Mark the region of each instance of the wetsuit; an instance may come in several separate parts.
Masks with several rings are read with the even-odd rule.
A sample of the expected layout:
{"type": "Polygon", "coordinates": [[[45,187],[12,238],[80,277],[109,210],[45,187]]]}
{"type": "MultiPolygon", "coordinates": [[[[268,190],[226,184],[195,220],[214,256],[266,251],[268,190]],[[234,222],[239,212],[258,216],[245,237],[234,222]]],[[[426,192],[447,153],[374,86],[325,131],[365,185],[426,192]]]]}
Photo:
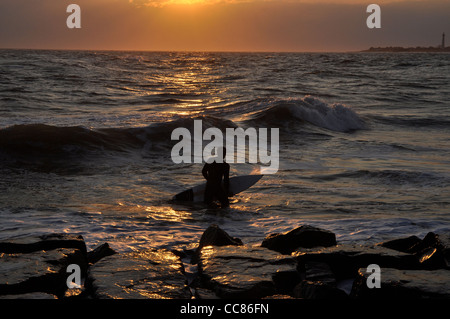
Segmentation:
{"type": "Polygon", "coordinates": [[[203,175],[207,181],[206,186],[204,198],[204,203],[210,204],[216,199],[220,201],[222,207],[228,207],[229,205],[228,195],[229,191],[229,175],[230,165],[227,163],[218,163],[214,162],[209,164],[207,162],[204,166],[202,172],[203,175]],[[222,188],[222,177],[224,184],[222,188]]]}

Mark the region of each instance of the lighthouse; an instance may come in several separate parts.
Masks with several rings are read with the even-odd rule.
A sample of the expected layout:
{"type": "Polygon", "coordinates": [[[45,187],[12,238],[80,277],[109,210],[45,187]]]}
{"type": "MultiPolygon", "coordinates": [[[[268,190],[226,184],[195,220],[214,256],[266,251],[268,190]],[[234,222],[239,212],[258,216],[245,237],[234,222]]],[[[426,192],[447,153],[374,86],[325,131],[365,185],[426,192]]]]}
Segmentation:
{"type": "Polygon", "coordinates": [[[443,50],[445,47],[445,33],[443,33],[442,36],[442,45],[441,46],[443,50]]]}

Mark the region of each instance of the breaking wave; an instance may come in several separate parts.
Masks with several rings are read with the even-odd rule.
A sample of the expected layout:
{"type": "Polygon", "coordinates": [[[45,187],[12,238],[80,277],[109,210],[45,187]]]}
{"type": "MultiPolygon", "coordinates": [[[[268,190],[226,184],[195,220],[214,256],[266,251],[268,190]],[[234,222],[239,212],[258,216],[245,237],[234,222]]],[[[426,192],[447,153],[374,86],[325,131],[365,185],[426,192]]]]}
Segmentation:
{"type": "MultiPolygon", "coordinates": [[[[223,131],[227,128],[234,128],[238,126],[235,122],[222,118],[218,116],[179,116],[170,121],[153,123],[140,127],[118,127],[93,129],[82,126],[58,126],[43,124],[21,124],[0,129],[0,160],[11,162],[32,162],[42,160],[56,161],[60,160],[78,158],[82,159],[90,155],[128,153],[133,151],[148,152],[171,149],[175,142],[171,140],[171,135],[174,129],[180,127],[187,128],[192,134],[194,127],[194,120],[202,120],[202,130],[212,127],[216,127],[223,131]]],[[[342,104],[334,104],[330,105],[319,99],[309,96],[299,99],[269,100],[245,103],[241,103],[238,107],[246,110],[246,114],[240,117],[246,119],[241,123],[245,126],[253,125],[259,127],[265,127],[272,125],[283,128],[282,122],[290,121],[301,122],[306,122],[318,127],[333,131],[346,132],[365,128],[365,123],[353,110],[342,104]]]]}
{"type": "Polygon", "coordinates": [[[275,100],[267,102],[267,108],[253,113],[250,120],[252,121],[270,123],[283,121],[296,120],[307,122],[318,127],[333,131],[342,132],[348,132],[367,128],[365,122],[356,112],[346,105],[338,103],[333,104],[329,104],[317,98],[310,96],[306,96],[303,98],[297,99],[275,100]]]}
{"type": "Polygon", "coordinates": [[[171,133],[175,128],[183,127],[193,132],[194,119],[202,120],[203,129],[211,127],[216,127],[223,130],[227,127],[237,127],[232,121],[211,117],[200,116],[195,118],[183,117],[167,122],[155,123],[144,127],[91,129],[81,126],[57,126],[42,124],[25,124],[11,126],[0,130],[0,156],[1,160],[18,161],[30,161],[46,159],[51,161],[109,153],[127,153],[131,151],[148,151],[172,148],[171,133]]]}

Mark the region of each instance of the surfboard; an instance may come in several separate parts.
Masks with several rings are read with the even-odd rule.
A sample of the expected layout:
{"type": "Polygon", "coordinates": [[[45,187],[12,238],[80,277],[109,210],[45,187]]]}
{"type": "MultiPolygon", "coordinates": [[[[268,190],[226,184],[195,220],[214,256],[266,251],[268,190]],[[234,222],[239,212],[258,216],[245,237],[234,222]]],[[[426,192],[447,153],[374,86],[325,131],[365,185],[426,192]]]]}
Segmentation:
{"type": "MultiPolygon", "coordinates": [[[[260,180],[264,175],[243,175],[239,176],[231,177],[229,181],[230,182],[229,187],[230,192],[235,195],[241,192],[246,190],[252,186],[260,180]]],[[[204,201],[204,195],[206,184],[206,182],[174,195],[173,200],[181,201],[200,202],[204,201]]]]}

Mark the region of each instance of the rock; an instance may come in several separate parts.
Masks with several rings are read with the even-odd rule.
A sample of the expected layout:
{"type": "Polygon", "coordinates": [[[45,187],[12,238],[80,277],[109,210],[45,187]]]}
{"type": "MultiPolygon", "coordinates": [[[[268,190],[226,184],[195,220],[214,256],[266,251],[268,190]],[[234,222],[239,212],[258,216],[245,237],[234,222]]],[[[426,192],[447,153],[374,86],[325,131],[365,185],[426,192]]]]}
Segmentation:
{"type": "Polygon", "coordinates": [[[195,291],[195,297],[198,299],[220,299],[215,293],[214,291],[208,289],[200,288],[196,288],[195,291]]]}
{"type": "Polygon", "coordinates": [[[428,269],[438,269],[445,268],[447,264],[444,254],[445,247],[442,244],[439,236],[432,232],[431,232],[426,235],[422,241],[412,248],[411,253],[413,253],[418,259],[423,268],[428,269]]]}
{"type": "Polygon", "coordinates": [[[413,254],[417,259],[420,264],[420,268],[427,269],[435,269],[448,268],[450,259],[450,242],[446,236],[439,236],[432,232],[430,232],[421,240],[415,236],[411,236],[411,237],[384,242],[379,244],[381,246],[408,253],[413,254]]]}
{"type": "Polygon", "coordinates": [[[344,279],[336,282],[336,287],[340,289],[346,293],[348,295],[350,295],[353,285],[354,282],[354,278],[349,278],[351,279],[344,279]]]}
{"type": "Polygon", "coordinates": [[[414,246],[418,245],[421,241],[417,236],[412,236],[405,238],[401,238],[387,241],[379,244],[380,246],[388,248],[407,253],[409,253],[414,246]]]}
{"type": "Polygon", "coordinates": [[[81,278],[86,277],[87,265],[86,255],[82,253],[79,249],[70,248],[61,248],[48,251],[36,251],[29,253],[13,253],[15,254],[4,253],[0,254],[0,295],[23,294],[34,292],[42,292],[62,296],[67,288],[67,279],[69,275],[67,272],[67,266],[71,264],[76,264],[80,266],[81,272],[81,278]]]}
{"type": "Polygon", "coordinates": [[[286,294],[286,292],[292,292],[293,287],[301,280],[296,269],[296,261],[294,258],[281,255],[273,251],[261,247],[239,246],[206,246],[201,249],[199,264],[200,280],[200,285],[215,292],[215,294],[221,298],[261,298],[279,293],[286,294]]]}
{"type": "Polygon", "coordinates": [[[358,270],[358,276],[354,283],[351,295],[353,298],[368,299],[421,299],[425,298],[440,299],[450,299],[450,271],[445,269],[431,271],[427,270],[401,270],[389,268],[381,268],[381,288],[368,288],[367,284],[367,280],[370,273],[366,273],[366,268],[362,268],[358,270]]]}
{"type": "Polygon", "coordinates": [[[83,299],[89,294],[86,289],[76,288],[66,289],[64,296],[62,297],[67,300],[78,299],[83,299]]]}
{"type": "Polygon", "coordinates": [[[299,268],[303,281],[294,288],[294,297],[305,299],[338,299],[336,300],[348,299],[348,295],[344,291],[337,288],[337,280],[329,264],[325,262],[317,261],[310,261],[306,260],[299,264],[299,268]]]}
{"type": "Polygon", "coordinates": [[[108,243],[104,243],[93,250],[87,253],[87,258],[89,263],[92,264],[96,263],[98,261],[103,258],[117,253],[111,248],[110,247],[108,243]]]}
{"type": "Polygon", "coordinates": [[[439,236],[432,232],[429,232],[422,240],[412,247],[411,248],[408,252],[414,254],[419,253],[424,250],[426,250],[432,247],[438,247],[440,244],[439,236]]]}
{"type": "Polygon", "coordinates": [[[199,255],[202,248],[206,246],[222,246],[235,245],[233,246],[243,245],[241,239],[234,237],[232,237],[218,226],[214,224],[206,229],[202,235],[200,239],[199,244],[196,250],[194,255],[192,256],[191,263],[196,264],[199,262],[199,255]]]}
{"type": "Polygon", "coordinates": [[[25,299],[29,300],[40,299],[56,299],[58,298],[54,295],[46,293],[39,292],[35,292],[33,293],[29,293],[17,295],[0,295],[0,299],[25,299]]]}
{"type": "Polygon", "coordinates": [[[75,248],[80,250],[84,254],[86,254],[86,246],[83,237],[79,235],[64,234],[49,234],[38,236],[33,236],[2,241],[0,243],[0,253],[12,254],[21,253],[27,253],[44,250],[46,251],[61,248],[75,248]]]}
{"type": "Polygon", "coordinates": [[[358,269],[365,267],[371,264],[377,264],[381,267],[385,267],[403,269],[418,269],[420,265],[414,255],[397,251],[387,248],[379,246],[343,245],[338,246],[311,250],[299,250],[291,254],[298,259],[300,270],[306,264],[310,262],[320,262],[328,264],[332,272],[337,280],[352,278],[356,277],[358,269]]]}
{"type": "Polygon", "coordinates": [[[336,279],[334,274],[328,264],[324,262],[306,261],[301,266],[299,270],[301,274],[304,274],[304,280],[326,283],[327,284],[336,285],[336,279]]]}
{"type": "Polygon", "coordinates": [[[303,281],[294,288],[294,297],[298,298],[320,300],[342,300],[349,299],[348,295],[343,291],[337,288],[336,286],[325,283],[323,282],[303,281]]]}
{"type": "Polygon", "coordinates": [[[329,231],[307,225],[304,225],[286,233],[280,234],[271,234],[264,239],[261,246],[277,251],[283,254],[290,254],[297,248],[301,247],[306,248],[335,246],[337,244],[335,234],[329,231]]]}
{"type": "Polygon", "coordinates": [[[288,295],[278,294],[274,295],[273,295],[262,298],[263,299],[279,299],[283,300],[288,299],[294,299],[294,298],[288,295]]]}
{"type": "Polygon", "coordinates": [[[198,249],[199,251],[202,247],[211,245],[216,246],[239,245],[243,245],[242,241],[238,238],[232,237],[229,235],[217,225],[211,225],[205,230],[200,239],[198,249]]]}
{"type": "Polygon", "coordinates": [[[113,255],[102,259],[90,267],[90,276],[92,279],[96,298],[105,299],[190,299],[191,295],[190,291],[186,284],[186,279],[183,273],[182,263],[176,255],[169,251],[162,249],[159,250],[153,249],[113,255]]]}
{"type": "Polygon", "coordinates": [[[446,269],[450,269],[450,235],[439,235],[439,237],[441,244],[442,254],[445,266],[446,269]]]}

